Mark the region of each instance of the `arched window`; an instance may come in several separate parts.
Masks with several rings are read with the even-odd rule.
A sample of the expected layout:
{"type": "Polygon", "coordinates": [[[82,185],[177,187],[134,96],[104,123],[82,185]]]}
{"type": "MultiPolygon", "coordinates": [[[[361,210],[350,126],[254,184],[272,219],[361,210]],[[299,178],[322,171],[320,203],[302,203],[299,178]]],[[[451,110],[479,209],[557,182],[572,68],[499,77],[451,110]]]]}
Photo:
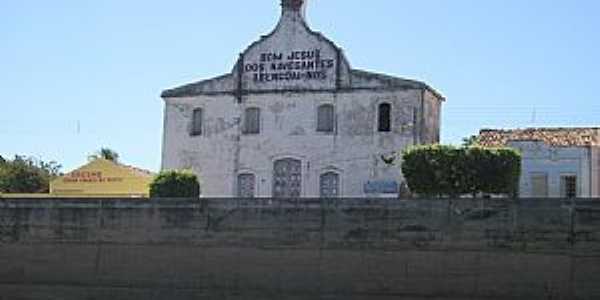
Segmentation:
{"type": "Polygon", "coordinates": [[[334,132],[335,128],[334,110],[334,106],[330,104],[323,104],[318,107],[317,118],[317,132],[334,132]]]}
{"type": "Polygon", "coordinates": [[[203,109],[201,108],[197,108],[193,110],[192,120],[191,129],[190,135],[195,136],[202,135],[203,127],[202,125],[203,121],[203,109]]]}
{"type": "Polygon", "coordinates": [[[390,132],[391,130],[391,105],[388,103],[383,103],[379,105],[378,110],[378,131],[381,132],[390,132]]]}
{"type": "Polygon", "coordinates": [[[244,119],[244,124],[243,131],[242,129],[243,134],[259,134],[260,132],[260,109],[258,108],[248,108],[245,110],[244,119]]]}
{"type": "Polygon", "coordinates": [[[320,175],[320,196],[325,198],[332,197],[339,197],[339,174],[332,172],[328,172],[320,175]]]}
{"type": "Polygon", "coordinates": [[[237,188],[238,192],[237,195],[238,197],[247,198],[253,198],[255,195],[255,175],[253,174],[241,174],[239,175],[238,176],[237,188]]]}

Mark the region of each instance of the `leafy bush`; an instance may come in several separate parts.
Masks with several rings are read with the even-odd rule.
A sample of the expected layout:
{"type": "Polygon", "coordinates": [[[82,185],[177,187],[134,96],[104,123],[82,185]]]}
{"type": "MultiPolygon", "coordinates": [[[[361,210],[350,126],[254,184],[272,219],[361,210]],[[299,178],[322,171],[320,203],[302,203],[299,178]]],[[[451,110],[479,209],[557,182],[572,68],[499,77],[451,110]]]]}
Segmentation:
{"type": "Polygon", "coordinates": [[[402,171],[409,187],[414,192],[427,196],[444,196],[457,197],[463,194],[476,194],[480,193],[516,195],[518,189],[518,185],[521,168],[521,158],[519,153],[514,150],[507,148],[492,149],[477,147],[468,147],[458,148],[451,146],[437,145],[421,146],[409,149],[403,153],[402,171]]]}
{"type": "Polygon", "coordinates": [[[200,184],[196,175],[189,171],[163,171],[153,179],[150,185],[150,196],[153,198],[197,198],[200,194],[200,184]]]}

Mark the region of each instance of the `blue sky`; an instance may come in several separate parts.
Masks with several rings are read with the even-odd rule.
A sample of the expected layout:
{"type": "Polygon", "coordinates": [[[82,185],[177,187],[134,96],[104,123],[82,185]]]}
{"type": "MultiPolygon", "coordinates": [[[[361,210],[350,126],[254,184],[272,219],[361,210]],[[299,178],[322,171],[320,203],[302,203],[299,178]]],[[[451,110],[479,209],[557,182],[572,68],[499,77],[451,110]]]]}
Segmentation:
{"type": "MultiPolygon", "coordinates": [[[[0,2],[0,85],[2,93],[0,120],[0,155],[7,157],[22,154],[60,162],[66,171],[85,163],[87,155],[104,145],[119,151],[124,162],[153,170],[160,168],[163,104],[159,96],[163,89],[229,72],[239,53],[250,43],[273,28],[279,16],[279,0],[229,1],[141,1],[137,0],[125,1],[39,1],[24,0],[0,2]]],[[[308,11],[308,22],[313,29],[322,32],[343,48],[353,67],[425,81],[448,97],[443,109],[442,140],[446,143],[459,143],[462,137],[477,133],[483,127],[566,126],[600,126],[600,105],[596,97],[600,76],[600,17],[600,1],[510,0],[372,0],[311,0],[308,11]]]]}

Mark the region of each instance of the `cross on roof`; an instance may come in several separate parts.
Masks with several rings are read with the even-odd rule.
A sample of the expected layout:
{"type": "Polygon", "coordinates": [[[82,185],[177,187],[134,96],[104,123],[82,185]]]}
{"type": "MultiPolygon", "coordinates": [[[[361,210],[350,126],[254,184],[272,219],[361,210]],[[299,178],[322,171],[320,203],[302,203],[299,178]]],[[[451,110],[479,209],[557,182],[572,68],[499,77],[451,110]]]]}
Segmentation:
{"type": "Polygon", "coordinates": [[[292,9],[298,11],[300,11],[303,7],[305,3],[305,1],[303,0],[282,0],[281,4],[284,9],[292,9]]]}

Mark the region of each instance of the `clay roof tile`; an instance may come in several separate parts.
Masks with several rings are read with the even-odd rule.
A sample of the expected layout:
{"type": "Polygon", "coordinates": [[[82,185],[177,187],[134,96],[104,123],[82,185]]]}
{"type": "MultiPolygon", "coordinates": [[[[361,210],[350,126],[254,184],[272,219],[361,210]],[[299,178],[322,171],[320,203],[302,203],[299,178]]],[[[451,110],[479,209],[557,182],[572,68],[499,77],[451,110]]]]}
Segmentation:
{"type": "Polygon", "coordinates": [[[503,129],[484,129],[480,131],[479,140],[480,145],[488,147],[499,147],[506,146],[509,141],[541,141],[551,146],[565,147],[574,146],[600,146],[600,128],[596,127],[574,127],[572,128],[532,128],[505,130],[503,129]]]}

